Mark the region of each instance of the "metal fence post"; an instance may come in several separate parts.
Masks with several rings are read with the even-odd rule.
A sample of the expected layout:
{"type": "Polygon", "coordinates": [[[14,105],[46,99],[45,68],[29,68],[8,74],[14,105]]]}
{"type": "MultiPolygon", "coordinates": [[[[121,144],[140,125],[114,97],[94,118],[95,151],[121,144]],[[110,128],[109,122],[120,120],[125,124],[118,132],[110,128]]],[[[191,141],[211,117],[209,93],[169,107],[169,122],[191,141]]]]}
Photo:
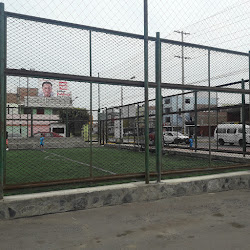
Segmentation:
{"type": "Polygon", "coordinates": [[[6,77],[4,72],[6,65],[6,30],[5,21],[4,4],[0,2],[0,199],[3,199],[3,192],[5,176],[6,160],[6,77]]]}
{"type": "MultiPolygon", "coordinates": [[[[100,145],[100,108],[98,108],[98,133],[97,131],[98,136],[97,140],[99,145],[100,145]]],[[[99,85],[98,86],[99,88],[99,85]]]]}
{"type": "Polygon", "coordinates": [[[160,34],[158,31],[156,34],[156,53],[155,51],[156,59],[156,85],[157,83],[156,92],[156,142],[156,157],[157,177],[157,182],[161,182],[161,176],[162,156],[162,108],[161,85],[161,49],[160,34]]]}
{"type": "Polygon", "coordinates": [[[106,145],[108,142],[108,110],[106,106],[106,125],[105,123],[106,127],[106,145]]]}
{"type": "Polygon", "coordinates": [[[139,137],[140,133],[139,132],[139,113],[140,109],[139,106],[139,102],[137,105],[137,128],[136,126],[137,134],[137,143],[138,151],[140,151],[140,144],[139,137]]]}
{"type": "MultiPolygon", "coordinates": [[[[249,81],[249,91],[250,89],[250,50],[249,52],[248,65],[248,69],[249,73],[248,71],[249,74],[248,79],[249,79],[248,83],[249,81]]],[[[249,109],[248,107],[249,119],[248,123],[250,126],[250,93],[249,96],[249,109]]]]}
{"type": "MultiPolygon", "coordinates": [[[[92,113],[92,83],[90,83],[90,134],[89,132],[90,136],[90,176],[92,179],[93,175],[93,170],[92,166],[93,158],[92,160],[93,155],[92,148],[92,120],[93,122],[92,113]]],[[[91,29],[89,32],[89,56],[90,76],[92,76],[92,38],[91,29]]]]}
{"type": "Polygon", "coordinates": [[[218,94],[216,91],[216,97],[217,107],[216,122],[217,127],[216,140],[216,145],[217,151],[219,146],[218,139],[218,130],[219,118],[219,114],[218,101],[217,102],[218,98],[218,94]]]}
{"type": "Polygon", "coordinates": [[[29,136],[29,115],[30,111],[29,104],[29,77],[27,77],[27,105],[26,103],[27,107],[27,139],[29,136]]]}
{"type": "Polygon", "coordinates": [[[128,107],[128,117],[127,115],[128,119],[127,117],[128,123],[128,143],[130,143],[130,119],[129,114],[130,116],[129,111],[129,104],[128,107]]]}
{"type": "MultiPolygon", "coordinates": [[[[245,158],[246,150],[246,131],[245,124],[246,126],[245,121],[246,120],[245,113],[245,94],[242,94],[242,132],[243,138],[242,136],[243,142],[243,155],[245,158]]],[[[241,84],[243,91],[245,88],[245,83],[243,78],[241,84]]]]}
{"type": "MultiPolygon", "coordinates": [[[[211,167],[211,128],[210,119],[211,103],[211,99],[210,101],[211,94],[209,89],[208,94],[208,125],[209,133],[208,131],[209,137],[209,167],[211,167]]],[[[211,84],[211,71],[210,73],[211,65],[211,54],[209,49],[208,52],[208,85],[210,88],[211,84]]]]}
{"type": "Polygon", "coordinates": [[[145,116],[144,122],[145,126],[145,183],[148,184],[149,182],[149,110],[148,91],[148,1],[144,0],[144,86],[145,106],[145,110],[144,108],[145,116]]]}
{"type": "Polygon", "coordinates": [[[194,137],[195,143],[195,153],[197,150],[197,121],[198,117],[197,108],[197,91],[194,92],[195,98],[195,139],[194,137]]]}
{"type": "Polygon", "coordinates": [[[120,136],[119,140],[120,139],[119,143],[122,143],[122,124],[121,111],[121,107],[119,107],[119,124],[120,128],[119,133],[120,131],[119,138],[120,136]]]}
{"type": "Polygon", "coordinates": [[[31,109],[31,137],[33,137],[33,106],[31,109]]]}

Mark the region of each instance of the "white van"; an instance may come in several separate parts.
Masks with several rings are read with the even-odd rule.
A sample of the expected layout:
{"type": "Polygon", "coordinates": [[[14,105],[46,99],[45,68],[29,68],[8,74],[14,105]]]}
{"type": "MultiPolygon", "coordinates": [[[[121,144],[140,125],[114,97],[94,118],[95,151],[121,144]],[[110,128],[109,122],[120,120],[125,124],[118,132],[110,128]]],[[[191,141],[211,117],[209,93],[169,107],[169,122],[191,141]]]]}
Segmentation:
{"type": "MultiPolygon", "coordinates": [[[[242,126],[242,124],[219,124],[216,128],[214,132],[214,138],[216,142],[218,139],[218,143],[221,145],[224,145],[225,143],[229,143],[230,145],[237,144],[241,146],[243,145],[242,126]]],[[[250,127],[249,125],[245,125],[246,131],[246,143],[250,143],[250,127]]]]}

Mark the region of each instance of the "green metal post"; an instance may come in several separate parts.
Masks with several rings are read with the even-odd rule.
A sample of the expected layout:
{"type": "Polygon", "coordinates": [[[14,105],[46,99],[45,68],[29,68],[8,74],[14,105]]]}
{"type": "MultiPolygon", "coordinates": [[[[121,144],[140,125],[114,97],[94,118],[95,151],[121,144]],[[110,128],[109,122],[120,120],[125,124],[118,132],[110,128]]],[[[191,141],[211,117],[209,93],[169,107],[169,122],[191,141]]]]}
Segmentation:
{"type": "Polygon", "coordinates": [[[122,127],[121,123],[122,125],[121,111],[121,107],[119,107],[119,126],[120,128],[119,133],[120,131],[119,138],[119,143],[122,143],[122,134],[121,136],[122,132],[122,127]]]}
{"type": "MultiPolygon", "coordinates": [[[[92,146],[92,115],[92,83],[90,83],[90,176],[92,179],[93,175],[93,170],[92,166],[93,158],[92,160],[93,155],[92,146]]],[[[89,50],[90,66],[90,76],[92,76],[92,40],[91,29],[89,32],[89,50]]]]}
{"type": "Polygon", "coordinates": [[[98,143],[100,146],[100,108],[98,108],[98,143]]]}
{"type": "MultiPolygon", "coordinates": [[[[216,121],[217,125],[216,123],[217,126],[217,130],[218,129],[219,119],[219,111],[218,106],[217,104],[217,110],[216,121]]],[[[218,138],[218,130],[217,132],[216,135],[217,133],[216,141],[216,145],[217,151],[219,147],[218,138]]],[[[217,96],[217,93],[216,94],[217,96]]]]}
{"type": "Polygon", "coordinates": [[[194,137],[195,143],[195,153],[197,150],[197,125],[198,119],[197,104],[197,91],[194,92],[195,98],[195,108],[194,106],[195,112],[195,139],[194,137]]]}
{"type": "Polygon", "coordinates": [[[31,137],[33,137],[33,108],[31,108],[31,137]]]}
{"type": "Polygon", "coordinates": [[[0,2],[0,199],[3,199],[3,191],[5,178],[6,160],[6,77],[4,72],[6,65],[6,23],[4,9],[4,4],[0,2]]]}
{"type": "Polygon", "coordinates": [[[128,143],[130,143],[130,124],[129,111],[129,104],[128,106],[128,119],[127,117],[128,121],[128,132],[129,130],[128,135],[128,143]]]}
{"type": "Polygon", "coordinates": [[[139,125],[140,119],[139,117],[140,113],[139,115],[140,110],[139,103],[137,105],[137,143],[138,151],[140,151],[140,139],[139,141],[140,137],[140,133],[139,130],[140,129],[139,125]]]}
{"type": "Polygon", "coordinates": [[[68,108],[66,108],[66,137],[70,137],[69,131],[69,127],[68,114],[68,108]]]}
{"type": "Polygon", "coordinates": [[[144,109],[145,115],[145,163],[145,183],[148,184],[149,182],[149,110],[148,91],[148,1],[144,0],[144,86],[145,106],[145,111],[144,109]]]}
{"type": "Polygon", "coordinates": [[[102,121],[102,145],[106,144],[105,143],[105,124],[103,119],[102,121]]]}
{"type": "MultiPolygon", "coordinates": [[[[176,114],[177,122],[176,120],[177,134],[177,139],[178,137],[178,133],[179,127],[178,129],[179,125],[179,113],[176,114]]],[[[178,95],[177,97],[176,100],[177,98],[176,103],[176,112],[178,112],[179,108],[178,99],[178,95]]]]}
{"type": "Polygon", "coordinates": [[[106,125],[105,123],[106,127],[105,125],[106,129],[106,145],[108,142],[108,110],[106,106],[106,125]]]}
{"type": "MultiPolygon", "coordinates": [[[[246,125],[245,127],[246,123],[245,110],[245,94],[242,94],[242,132],[243,138],[242,136],[243,142],[243,155],[245,158],[246,152],[246,125]]],[[[245,89],[245,83],[243,78],[242,80],[242,84],[241,82],[242,88],[243,89],[245,89]]]]}
{"type": "MultiPolygon", "coordinates": [[[[210,101],[211,94],[209,90],[208,92],[208,120],[209,136],[209,167],[211,167],[211,129],[210,118],[211,104],[211,99],[210,101]]],[[[211,73],[210,71],[211,67],[210,68],[211,61],[210,63],[211,55],[210,50],[208,50],[208,85],[210,88],[211,84],[211,73]]]]}
{"type": "MultiPolygon", "coordinates": [[[[248,77],[249,81],[248,79],[249,87],[248,85],[250,91],[250,50],[248,54],[249,55],[248,60],[248,73],[249,73],[248,77]]],[[[249,95],[249,99],[248,114],[248,125],[250,125],[250,93],[249,95]]]]}
{"type": "Polygon", "coordinates": [[[29,106],[29,77],[27,77],[27,94],[26,92],[27,96],[27,139],[29,136],[29,115],[30,111],[29,106]]]}
{"type": "Polygon", "coordinates": [[[156,85],[157,83],[156,92],[156,132],[155,136],[156,140],[156,158],[157,178],[157,182],[161,182],[161,176],[162,156],[162,105],[161,86],[161,49],[160,34],[158,31],[156,34],[156,53],[155,51],[156,59],[156,71],[155,69],[156,75],[156,85]]]}

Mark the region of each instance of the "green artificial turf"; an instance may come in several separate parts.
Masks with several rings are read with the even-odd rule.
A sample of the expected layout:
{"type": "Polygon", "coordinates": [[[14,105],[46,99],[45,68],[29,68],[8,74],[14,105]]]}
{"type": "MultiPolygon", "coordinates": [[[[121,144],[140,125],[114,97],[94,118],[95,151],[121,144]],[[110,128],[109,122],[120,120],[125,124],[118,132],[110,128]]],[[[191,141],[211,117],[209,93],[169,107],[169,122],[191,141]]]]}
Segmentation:
{"type": "MultiPolygon", "coordinates": [[[[86,178],[90,177],[90,148],[70,148],[66,149],[45,149],[44,151],[36,150],[15,150],[7,152],[6,180],[6,184],[16,184],[56,180],[69,179],[86,178]]],[[[92,152],[92,162],[93,170],[93,177],[109,175],[132,173],[139,173],[145,171],[144,164],[144,160],[145,156],[144,152],[140,152],[102,147],[93,147],[92,152]]],[[[208,160],[199,158],[186,157],[175,155],[163,155],[162,160],[163,171],[167,170],[208,167],[208,160]]],[[[155,154],[150,154],[149,161],[149,172],[155,172],[156,168],[156,161],[155,154]]],[[[212,166],[225,166],[229,163],[221,161],[212,161],[212,166]]]]}

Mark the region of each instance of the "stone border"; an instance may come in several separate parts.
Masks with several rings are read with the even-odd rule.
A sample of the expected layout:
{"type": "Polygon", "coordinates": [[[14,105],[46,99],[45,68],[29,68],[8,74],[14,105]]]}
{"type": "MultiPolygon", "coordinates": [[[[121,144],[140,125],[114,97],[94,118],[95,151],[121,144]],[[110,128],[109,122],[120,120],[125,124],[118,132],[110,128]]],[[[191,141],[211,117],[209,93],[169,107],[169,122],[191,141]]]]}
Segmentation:
{"type": "Polygon", "coordinates": [[[165,180],[160,183],[151,182],[150,184],[146,184],[143,182],[97,187],[85,188],[62,191],[56,191],[36,194],[32,194],[8,196],[0,201],[0,219],[11,219],[34,216],[63,212],[87,209],[121,204],[126,203],[146,201],[156,200],[171,197],[191,195],[213,192],[217,192],[238,189],[250,189],[250,171],[245,171],[243,172],[239,172],[219,174],[214,175],[193,177],[165,180]]]}

